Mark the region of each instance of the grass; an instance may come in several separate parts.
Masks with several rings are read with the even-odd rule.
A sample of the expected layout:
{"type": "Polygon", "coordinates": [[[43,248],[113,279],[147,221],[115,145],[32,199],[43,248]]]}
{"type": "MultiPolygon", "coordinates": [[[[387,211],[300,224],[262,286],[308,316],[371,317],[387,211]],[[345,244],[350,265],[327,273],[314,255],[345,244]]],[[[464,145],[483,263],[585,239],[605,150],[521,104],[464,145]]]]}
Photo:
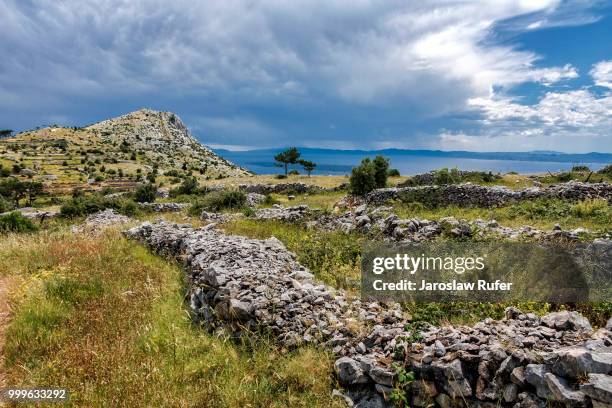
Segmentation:
{"type": "Polygon", "coordinates": [[[208,334],[200,328],[193,326],[183,303],[183,275],[177,266],[151,254],[144,248],[123,238],[116,232],[111,231],[99,238],[78,237],[65,232],[41,233],[33,236],[11,235],[0,238],[0,270],[3,275],[10,275],[19,283],[12,293],[13,318],[6,332],[5,361],[7,384],[17,386],[55,385],[68,388],[70,392],[69,406],[131,406],[301,407],[334,406],[330,399],[332,382],[330,355],[307,347],[290,353],[282,353],[266,341],[239,344],[208,334]]]}
{"type": "Polygon", "coordinates": [[[251,238],[266,239],[273,236],[281,240],[290,251],[296,253],[298,261],[309,268],[315,275],[319,279],[331,286],[338,288],[348,289],[352,292],[358,289],[360,281],[360,267],[362,246],[365,238],[356,234],[347,234],[339,231],[331,232],[323,232],[311,229],[306,229],[298,225],[284,223],[276,221],[270,221],[247,219],[242,219],[228,223],[222,226],[227,233],[247,236],[251,238]]]}
{"type": "MultiPolygon", "coordinates": [[[[362,250],[366,242],[366,238],[355,234],[347,234],[340,232],[324,232],[307,229],[298,225],[272,221],[242,219],[225,224],[223,227],[227,233],[237,234],[259,239],[265,239],[274,236],[283,242],[287,248],[295,253],[299,262],[308,267],[316,277],[332,287],[346,289],[350,295],[359,296],[361,273],[360,267],[362,250]]],[[[505,308],[509,306],[518,306],[522,311],[536,313],[541,315],[547,313],[557,307],[546,303],[525,301],[517,303],[499,302],[495,303],[483,302],[403,303],[403,309],[416,321],[424,321],[434,324],[472,324],[488,317],[499,319],[503,318],[505,308]]],[[[608,302],[574,305],[573,308],[580,311],[596,326],[603,326],[612,313],[612,303],[608,302]]]]}
{"type": "Polygon", "coordinates": [[[312,208],[322,209],[331,211],[336,203],[343,197],[346,195],[346,192],[324,192],[326,193],[308,194],[303,194],[295,195],[295,199],[289,200],[286,194],[271,194],[271,197],[280,204],[284,206],[292,206],[304,204],[308,205],[312,208]]]}
{"type": "Polygon", "coordinates": [[[452,206],[433,208],[429,208],[419,203],[394,203],[394,211],[402,218],[424,218],[434,220],[449,216],[453,216],[459,219],[473,220],[478,218],[486,220],[495,219],[503,226],[514,227],[529,225],[537,228],[550,229],[557,223],[566,229],[584,227],[596,231],[607,231],[612,230],[612,208],[604,199],[587,200],[574,203],[555,199],[520,202],[495,208],[467,207],[460,207],[452,206]]]}

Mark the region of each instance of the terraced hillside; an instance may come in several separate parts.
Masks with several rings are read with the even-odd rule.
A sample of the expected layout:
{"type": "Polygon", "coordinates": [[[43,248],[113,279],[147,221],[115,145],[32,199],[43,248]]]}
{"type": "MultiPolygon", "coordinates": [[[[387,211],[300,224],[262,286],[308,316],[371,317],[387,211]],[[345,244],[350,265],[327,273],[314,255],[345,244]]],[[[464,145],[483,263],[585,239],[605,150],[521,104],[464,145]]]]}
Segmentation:
{"type": "Polygon", "coordinates": [[[201,179],[214,179],[248,175],[247,171],[220,157],[192,137],[188,129],[176,114],[143,109],[115,118],[106,120],[84,128],[49,127],[23,132],[10,139],[0,140],[0,162],[4,169],[22,177],[44,182],[49,188],[75,187],[86,183],[119,187],[147,178],[155,177],[160,181],[170,180],[180,174],[189,173],[201,179]]]}

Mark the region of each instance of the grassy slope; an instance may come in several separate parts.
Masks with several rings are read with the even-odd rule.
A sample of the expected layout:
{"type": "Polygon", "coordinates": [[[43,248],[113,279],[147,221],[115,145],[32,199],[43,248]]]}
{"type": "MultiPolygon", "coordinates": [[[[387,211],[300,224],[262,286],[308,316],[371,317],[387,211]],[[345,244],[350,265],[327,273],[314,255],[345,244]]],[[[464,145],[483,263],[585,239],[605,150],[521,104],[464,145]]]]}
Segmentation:
{"type": "Polygon", "coordinates": [[[70,234],[43,232],[32,236],[0,236],[0,271],[15,278],[20,283],[12,298],[15,313],[6,336],[6,367],[8,384],[18,386],[52,385],[66,387],[71,391],[71,406],[199,406],[232,407],[330,406],[331,359],[321,351],[306,349],[284,354],[266,343],[238,345],[225,339],[206,334],[201,328],[193,327],[183,304],[181,274],[178,267],[152,255],[141,246],[127,241],[113,231],[98,239],[78,237],[70,234]]]}

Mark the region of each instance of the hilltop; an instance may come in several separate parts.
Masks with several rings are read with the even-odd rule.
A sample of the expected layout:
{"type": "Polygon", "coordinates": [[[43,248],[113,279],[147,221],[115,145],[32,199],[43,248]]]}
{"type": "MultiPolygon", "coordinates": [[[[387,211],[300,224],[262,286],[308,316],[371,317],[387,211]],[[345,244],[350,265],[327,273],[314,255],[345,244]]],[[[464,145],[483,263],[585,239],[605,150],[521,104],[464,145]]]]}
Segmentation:
{"type": "Polygon", "coordinates": [[[248,175],[247,171],[217,155],[194,138],[179,117],[173,113],[142,109],[125,115],[99,122],[83,128],[52,126],[20,133],[11,138],[0,140],[0,163],[3,167],[23,176],[57,186],[76,186],[81,183],[104,183],[116,185],[142,179],[152,174],[157,177],[175,178],[179,174],[191,173],[201,179],[215,179],[248,175]]]}

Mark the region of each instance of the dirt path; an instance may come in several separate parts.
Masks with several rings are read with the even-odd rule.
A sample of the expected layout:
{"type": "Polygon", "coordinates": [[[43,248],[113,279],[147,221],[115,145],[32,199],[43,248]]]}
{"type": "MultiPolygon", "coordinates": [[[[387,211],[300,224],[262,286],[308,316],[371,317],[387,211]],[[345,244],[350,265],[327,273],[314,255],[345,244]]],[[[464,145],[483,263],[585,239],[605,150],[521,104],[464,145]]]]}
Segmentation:
{"type": "Polygon", "coordinates": [[[5,330],[10,319],[11,313],[8,294],[12,281],[9,277],[0,278],[0,388],[5,387],[6,385],[6,381],[4,369],[4,354],[5,334],[5,330]]]}

